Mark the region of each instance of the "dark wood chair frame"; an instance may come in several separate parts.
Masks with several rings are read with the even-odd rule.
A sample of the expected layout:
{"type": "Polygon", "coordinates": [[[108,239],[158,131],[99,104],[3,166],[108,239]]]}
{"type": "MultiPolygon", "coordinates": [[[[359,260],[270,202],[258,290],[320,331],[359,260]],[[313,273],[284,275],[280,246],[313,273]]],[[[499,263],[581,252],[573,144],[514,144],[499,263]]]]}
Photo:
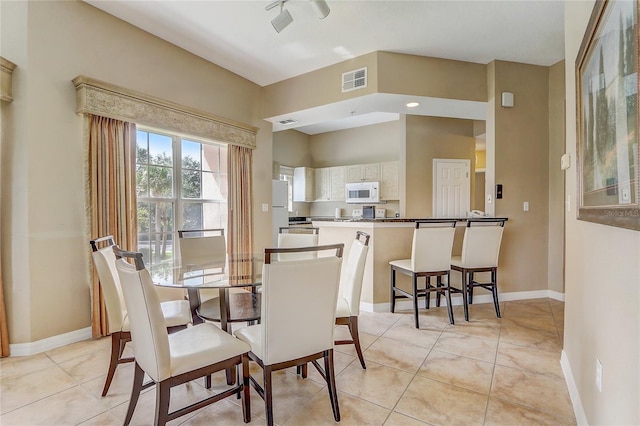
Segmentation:
{"type": "MultiPolygon", "coordinates": [[[[242,404],[243,419],[246,424],[251,421],[249,377],[249,367],[247,355],[239,355],[223,361],[178,375],[159,382],[152,381],[143,385],[143,381],[145,374],[144,370],[135,362],[135,368],[132,392],[124,424],[126,426],[130,424],[141,391],[156,384],[156,425],[164,425],[170,421],[235,394],[240,398],[243,391],[246,404],[242,404]],[[236,369],[238,379],[236,385],[216,394],[182,408],[169,412],[170,392],[173,387],[204,377],[210,380],[211,375],[219,371],[236,369]],[[242,364],[242,372],[236,368],[242,364]]],[[[138,271],[145,268],[141,253],[121,250],[118,246],[113,246],[117,258],[123,258],[131,260],[138,271]]]]}
{"type": "MultiPolygon", "coordinates": [[[[407,298],[412,299],[413,303],[415,327],[419,328],[419,310],[418,302],[420,297],[425,297],[425,308],[430,309],[430,293],[436,292],[436,306],[440,307],[440,299],[441,295],[445,295],[447,302],[447,306],[450,324],[454,324],[454,320],[451,297],[450,276],[450,269],[441,271],[419,272],[414,272],[394,265],[390,265],[390,281],[391,285],[390,300],[390,312],[394,313],[396,300],[407,298]],[[412,277],[412,293],[396,286],[396,271],[412,277]],[[418,278],[425,277],[425,288],[418,288],[418,278]],[[431,277],[436,277],[436,286],[431,284],[431,277]],[[442,281],[443,276],[447,278],[446,286],[442,281]]],[[[457,220],[428,219],[424,220],[416,221],[416,229],[420,228],[420,224],[447,224],[455,228],[457,220]]]]}
{"type": "Polygon", "coordinates": [[[183,235],[186,233],[199,233],[214,232],[218,232],[223,236],[225,235],[225,231],[224,228],[213,228],[209,229],[205,229],[183,230],[178,230],[178,237],[181,238],[191,238],[188,236],[183,235]]]}
{"type": "MultiPolygon", "coordinates": [[[[451,287],[451,291],[462,294],[465,321],[469,321],[469,304],[473,304],[473,291],[474,287],[480,287],[491,292],[493,297],[495,311],[498,318],[501,318],[501,314],[499,304],[497,288],[497,267],[462,268],[452,264],[451,269],[460,272],[462,276],[462,288],[460,289],[451,287]],[[474,280],[474,273],[490,272],[490,282],[479,282],[474,280]]],[[[495,223],[497,226],[504,227],[506,219],[486,218],[475,218],[473,219],[468,219],[466,226],[468,229],[472,224],[487,223],[495,223]]]]}
{"type": "MultiPolygon", "coordinates": [[[[334,418],[336,422],[340,422],[340,415],[335,378],[334,359],[333,349],[329,349],[324,351],[293,360],[265,366],[260,358],[257,357],[253,352],[249,352],[249,358],[260,366],[263,371],[263,387],[258,383],[254,377],[250,376],[249,379],[252,385],[261,398],[265,401],[265,407],[267,422],[268,426],[273,426],[272,387],[272,373],[284,369],[296,366],[298,374],[302,374],[303,379],[307,377],[307,363],[311,362],[326,382],[328,390],[334,418]],[[318,362],[321,357],[324,361],[324,370],[318,362]]],[[[313,251],[336,250],[336,256],[341,258],[343,254],[344,244],[334,244],[310,247],[288,248],[265,248],[264,255],[264,260],[265,264],[271,264],[271,254],[313,251]]]]}
{"type": "MultiPolygon", "coordinates": [[[[131,341],[131,336],[129,331],[115,331],[111,333],[111,348],[110,361],[105,382],[101,396],[106,396],[112,382],[116,369],[119,364],[122,364],[134,362],[134,357],[122,357],[126,344],[131,341]]],[[[106,246],[115,246],[114,238],[111,234],[94,240],[90,240],[90,245],[93,252],[99,251],[99,246],[106,242],[106,246]]],[[[168,332],[170,333],[184,329],[187,326],[176,326],[172,327],[168,327],[168,332]]],[[[153,385],[148,383],[147,387],[153,385]]]]}
{"type": "MultiPolygon", "coordinates": [[[[348,317],[340,317],[336,318],[335,325],[347,325],[349,329],[352,339],[350,340],[336,340],[334,345],[339,345],[354,344],[359,360],[363,369],[366,369],[366,365],[364,359],[359,338],[358,321],[358,316],[352,316],[348,317]]],[[[370,235],[361,231],[356,231],[356,239],[364,238],[364,245],[368,247],[370,235]]]]}

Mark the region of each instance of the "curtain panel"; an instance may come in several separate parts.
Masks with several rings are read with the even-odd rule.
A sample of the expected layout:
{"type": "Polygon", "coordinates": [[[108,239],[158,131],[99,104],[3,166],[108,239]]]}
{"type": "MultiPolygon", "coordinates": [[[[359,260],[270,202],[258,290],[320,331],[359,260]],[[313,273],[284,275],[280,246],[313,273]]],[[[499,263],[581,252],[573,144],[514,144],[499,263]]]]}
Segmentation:
{"type": "MultiPolygon", "coordinates": [[[[236,255],[251,255],[253,251],[253,222],[252,213],[253,209],[252,170],[252,149],[245,147],[233,145],[229,145],[228,158],[228,208],[227,243],[229,253],[236,255]]],[[[250,257],[245,257],[229,263],[231,276],[239,280],[251,278],[252,274],[252,262],[250,257]]]]}
{"type": "MultiPolygon", "coordinates": [[[[135,146],[136,128],[135,124],[109,118],[88,114],[89,141],[88,160],[90,234],[92,240],[107,235],[113,235],[115,243],[125,250],[135,250],[137,246],[137,214],[135,186],[135,146]]],[[[105,307],[96,271],[93,270],[91,290],[92,320],[92,336],[97,337],[109,334],[105,307]]]]}

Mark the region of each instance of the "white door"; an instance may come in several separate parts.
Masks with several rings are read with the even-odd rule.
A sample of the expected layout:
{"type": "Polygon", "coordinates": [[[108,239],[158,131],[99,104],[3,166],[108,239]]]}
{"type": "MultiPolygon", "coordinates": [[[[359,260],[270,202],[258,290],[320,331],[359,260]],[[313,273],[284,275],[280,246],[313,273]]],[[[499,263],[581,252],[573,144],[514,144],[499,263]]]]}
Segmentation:
{"type": "Polygon", "coordinates": [[[433,216],[451,218],[466,217],[470,207],[470,160],[448,159],[433,159],[434,178],[433,203],[433,216]]]}

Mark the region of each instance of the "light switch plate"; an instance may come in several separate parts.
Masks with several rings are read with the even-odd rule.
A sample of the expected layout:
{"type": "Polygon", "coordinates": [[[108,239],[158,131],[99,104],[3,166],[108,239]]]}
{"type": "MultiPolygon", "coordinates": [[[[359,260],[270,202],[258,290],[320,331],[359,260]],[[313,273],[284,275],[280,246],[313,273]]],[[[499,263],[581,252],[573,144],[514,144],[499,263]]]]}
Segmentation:
{"type": "Polygon", "coordinates": [[[264,212],[268,212],[269,208],[269,205],[267,203],[263,203],[262,206],[262,211],[264,212]]]}

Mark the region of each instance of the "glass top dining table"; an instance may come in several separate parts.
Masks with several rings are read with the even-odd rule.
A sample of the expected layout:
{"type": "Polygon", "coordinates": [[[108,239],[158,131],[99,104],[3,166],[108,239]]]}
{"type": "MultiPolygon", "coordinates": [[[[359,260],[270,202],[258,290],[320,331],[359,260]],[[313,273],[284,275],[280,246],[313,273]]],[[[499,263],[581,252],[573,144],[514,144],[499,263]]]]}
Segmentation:
{"type": "Polygon", "coordinates": [[[189,264],[185,265],[161,264],[150,267],[149,271],[155,285],[160,287],[186,289],[188,294],[192,315],[193,324],[201,323],[205,320],[220,322],[221,328],[231,334],[231,324],[237,322],[253,322],[260,319],[260,292],[256,289],[262,284],[262,269],[264,262],[264,253],[250,253],[248,254],[227,254],[225,258],[204,262],[200,264],[189,264]],[[218,296],[201,302],[200,291],[206,289],[218,289],[218,296]]]}

